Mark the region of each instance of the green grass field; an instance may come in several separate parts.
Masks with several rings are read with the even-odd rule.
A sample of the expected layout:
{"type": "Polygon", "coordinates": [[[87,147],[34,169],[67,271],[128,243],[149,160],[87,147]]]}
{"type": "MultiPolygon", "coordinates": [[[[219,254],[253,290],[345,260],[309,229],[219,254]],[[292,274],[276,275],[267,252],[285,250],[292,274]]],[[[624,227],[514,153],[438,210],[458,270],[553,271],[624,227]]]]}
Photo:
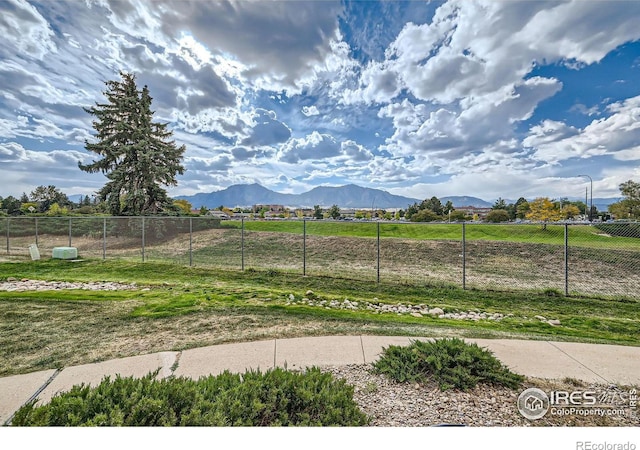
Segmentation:
{"type": "MultiPolygon", "coordinates": [[[[548,225],[544,230],[541,225],[527,224],[494,224],[479,224],[471,223],[465,225],[467,241],[479,240],[560,245],[564,245],[564,225],[548,225]]],[[[380,222],[380,238],[403,238],[423,240],[462,240],[462,224],[436,224],[380,222]]],[[[597,228],[587,225],[569,225],[569,246],[617,249],[631,249],[640,250],[640,239],[628,237],[608,236],[597,228]]],[[[377,222],[323,221],[306,220],[306,231],[307,235],[330,236],[366,237],[372,238],[377,237],[377,222]]],[[[303,221],[259,221],[247,220],[244,225],[246,231],[303,234],[303,221]]],[[[241,221],[223,221],[221,227],[239,229],[242,225],[241,221]]]]}

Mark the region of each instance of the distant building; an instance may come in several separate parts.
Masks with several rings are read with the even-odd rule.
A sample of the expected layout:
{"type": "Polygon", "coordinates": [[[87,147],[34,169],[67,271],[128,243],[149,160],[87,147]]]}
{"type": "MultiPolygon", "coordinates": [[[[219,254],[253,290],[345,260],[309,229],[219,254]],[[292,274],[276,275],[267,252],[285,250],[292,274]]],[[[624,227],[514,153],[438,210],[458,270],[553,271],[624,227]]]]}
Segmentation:
{"type": "Polygon", "coordinates": [[[230,219],[229,215],[223,211],[217,210],[211,210],[206,214],[208,215],[221,220],[226,220],[230,219]]]}
{"type": "Polygon", "coordinates": [[[306,218],[307,217],[313,217],[314,213],[314,209],[312,208],[298,208],[294,210],[293,216],[306,218]]]}
{"type": "Polygon", "coordinates": [[[252,210],[254,213],[258,213],[263,210],[265,210],[270,213],[276,213],[276,214],[285,212],[285,208],[284,205],[270,204],[255,204],[257,205],[253,205],[252,210]]]}
{"type": "Polygon", "coordinates": [[[484,219],[487,215],[493,208],[487,207],[482,207],[466,206],[464,207],[456,207],[455,210],[464,212],[466,214],[473,216],[477,215],[478,219],[484,219]]]}

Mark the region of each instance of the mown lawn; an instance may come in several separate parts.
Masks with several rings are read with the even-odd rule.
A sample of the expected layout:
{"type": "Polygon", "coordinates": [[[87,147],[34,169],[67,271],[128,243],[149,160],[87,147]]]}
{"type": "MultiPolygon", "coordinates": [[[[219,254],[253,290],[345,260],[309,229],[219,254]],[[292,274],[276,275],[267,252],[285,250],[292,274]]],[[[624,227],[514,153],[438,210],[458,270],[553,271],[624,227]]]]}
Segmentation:
{"type": "Polygon", "coordinates": [[[232,271],[164,264],[90,260],[76,263],[58,260],[0,264],[0,282],[9,277],[47,280],[136,282],[139,288],[134,291],[95,292],[77,290],[17,293],[0,291],[0,376],[166,350],[175,350],[227,342],[316,335],[361,334],[432,336],[495,337],[562,340],[640,345],[640,302],[627,299],[607,299],[587,297],[565,297],[552,290],[545,292],[498,292],[454,287],[392,283],[375,283],[335,277],[309,277],[272,270],[232,271]],[[510,315],[500,321],[481,320],[477,322],[393,314],[379,314],[364,308],[349,310],[310,306],[301,302],[310,289],[315,299],[342,302],[347,299],[363,305],[367,302],[439,307],[447,312],[480,311],[510,315]],[[536,315],[561,321],[561,326],[553,326],[536,319],[536,315]]]}
{"type": "MultiPolygon", "coordinates": [[[[467,223],[465,227],[466,239],[470,241],[481,240],[560,245],[564,245],[564,225],[548,225],[544,228],[538,224],[483,224],[467,223]]],[[[400,238],[430,240],[462,240],[462,224],[434,223],[414,223],[380,222],[380,238],[400,238]]],[[[568,239],[570,246],[601,248],[640,250],[640,238],[610,236],[593,226],[587,225],[570,225],[568,239]]],[[[328,236],[377,237],[377,222],[325,221],[306,220],[306,231],[308,235],[328,236]]],[[[246,231],[272,232],[302,234],[304,225],[302,220],[270,221],[248,220],[243,223],[246,231]]],[[[242,221],[222,221],[221,227],[241,229],[242,221]]]]}

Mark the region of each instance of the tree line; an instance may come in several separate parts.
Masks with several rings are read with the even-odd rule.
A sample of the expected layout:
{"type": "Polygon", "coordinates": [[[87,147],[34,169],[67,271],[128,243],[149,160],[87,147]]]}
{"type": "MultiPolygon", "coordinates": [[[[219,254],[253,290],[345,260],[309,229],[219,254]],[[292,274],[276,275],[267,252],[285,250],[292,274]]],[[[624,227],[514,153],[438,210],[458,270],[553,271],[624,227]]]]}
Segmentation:
{"type": "MultiPolygon", "coordinates": [[[[606,212],[599,212],[595,206],[590,207],[583,201],[573,201],[563,198],[557,200],[546,197],[539,197],[529,201],[521,196],[516,202],[507,204],[505,200],[500,198],[492,205],[491,209],[484,218],[485,222],[499,223],[520,220],[527,220],[544,223],[575,219],[580,217],[604,220],[611,218],[619,219],[640,220],[640,183],[629,180],[619,185],[623,198],[618,202],[611,204],[606,212]]],[[[449,200],[444,204],[434,196],[419,203],[415,203],[407,208],[404,217],[413,222],[454,221],[465,221],[478,219],[464,210],[457,210],[449,200]]]]}

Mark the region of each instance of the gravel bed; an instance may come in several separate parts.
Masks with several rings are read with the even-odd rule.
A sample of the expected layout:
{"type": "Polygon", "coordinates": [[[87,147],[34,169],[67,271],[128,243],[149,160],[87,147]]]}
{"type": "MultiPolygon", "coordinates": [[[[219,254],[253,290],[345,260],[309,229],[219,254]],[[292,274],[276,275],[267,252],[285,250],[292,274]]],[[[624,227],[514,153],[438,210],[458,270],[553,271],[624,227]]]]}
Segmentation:
{"type": "Polygon", "coordinates": [[[423,427],[451,425],[481,427],[564,426],[640,426],[640,418],[634,417],[628,407],[623,416],[609,417],[570,415],[566,416],[555,416],[548,414],[542,419],[532,421],[522,416],[517,409],[517,398],[523,390],[530,387],[537,387],[545,391],[565,389],[569,391],[592,389],[600,392],[615,389],[621,390],[625,388],[592,384],[582,384],[575,379],[573,383],[560,381],[535,379],[527,379],[523,388],[518,390],[484,385],[480,385],[472,390],[465,392],[450,390],[441,392],[436,384],[397,383],[381,375],[371,374],[371,364],[322,367],[324,370],[354,386],[354,398],[362,410],[372,418],[370,425],[381,427],[423,427]]]}
{"type": "Polygon", "coordinates": [[[13,278],[9,278],[5,281],[0,283],[0,291],[18,292],[35,291],[42,291],[74,289],[79,290],[105,291],[126,290],[134,290],[139,288],[135,282],[129,284],[113,282],[72,282],[52,281],[34,280],[24,279],[18,280],[13,278]]]}

